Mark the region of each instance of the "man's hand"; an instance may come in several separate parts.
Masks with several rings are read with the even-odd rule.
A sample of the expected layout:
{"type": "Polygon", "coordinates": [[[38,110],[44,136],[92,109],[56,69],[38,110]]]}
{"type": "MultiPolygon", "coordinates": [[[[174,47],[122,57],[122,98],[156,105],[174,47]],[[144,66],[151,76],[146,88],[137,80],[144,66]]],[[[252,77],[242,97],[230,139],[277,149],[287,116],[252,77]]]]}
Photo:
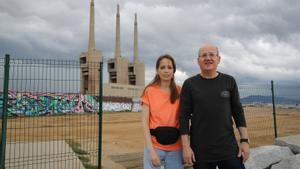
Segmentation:
{"type": "Polygon", "coordinates": [[[157,167],[161,165],[160,157],[158,156],[154,149],[148,152],[148,153],[150,161],[152,166],[157,167]]]}
{"type": "Polygon", "coordinates": [[[190,146],[184,146],[183,149],[183,159],[185,163],[189,165],[194,165],[192,164],[196,161],[195,158],[194,153],[190,146]]]}
{"type": "Polygon", "coordinates": [[[240,142],[238,157],[241,157],[241,155],[243,159],[243,163],[245,163],[249,157],[250,153],[250,148],[249,143],[243,142],[241,144],[240,142]]]}

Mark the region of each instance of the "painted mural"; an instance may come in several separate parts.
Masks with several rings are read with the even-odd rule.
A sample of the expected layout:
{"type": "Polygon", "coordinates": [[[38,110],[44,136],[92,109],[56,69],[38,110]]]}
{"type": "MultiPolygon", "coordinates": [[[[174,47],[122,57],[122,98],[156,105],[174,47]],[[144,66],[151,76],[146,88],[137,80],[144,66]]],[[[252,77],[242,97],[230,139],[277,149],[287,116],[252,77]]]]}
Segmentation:
{"type": "MultiPolygon", "coordinates": [[[[88,95],[76,94],[70,94],[48,93],[40,93],[24,92],[20,93],[12,91],[9,91],[8,102],[8,117],[19,116],[35,116],[52,115],[70,113],[91,113],[98,112],[99,108],[99,104],[96,97],[88,95]]],[[[103,111],[111,112],[122,111],[140,111],[141,109],[139,102],[133,101],[128,99],[124,102],[109,101],[109,99],[104,99],[103,106],[103,111]]],[[[0,93],[0,114],[2,114],[3,104],[3,93],[0,93]]]]}
{"type": "Polygon", "coordinates": [[[0,93],[0,119],[2,117],[3,105],[3,95],[4,94],[0,93]]]}

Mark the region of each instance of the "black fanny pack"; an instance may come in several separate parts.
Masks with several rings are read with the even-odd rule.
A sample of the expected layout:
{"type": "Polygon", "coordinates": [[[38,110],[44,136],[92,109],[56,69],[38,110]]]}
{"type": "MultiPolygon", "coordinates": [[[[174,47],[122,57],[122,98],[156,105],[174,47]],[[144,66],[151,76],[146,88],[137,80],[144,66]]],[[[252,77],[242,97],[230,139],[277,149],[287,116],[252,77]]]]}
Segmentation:
{"type": "Polygon", "coordinates": [[[156,137],[157,142],[163,145],[168,145],[176,143],[180,135],[180,133],[178,129],[174,127],[162,126],[161,126],[154,129],[150,129],[150,134],[156,137]]]}

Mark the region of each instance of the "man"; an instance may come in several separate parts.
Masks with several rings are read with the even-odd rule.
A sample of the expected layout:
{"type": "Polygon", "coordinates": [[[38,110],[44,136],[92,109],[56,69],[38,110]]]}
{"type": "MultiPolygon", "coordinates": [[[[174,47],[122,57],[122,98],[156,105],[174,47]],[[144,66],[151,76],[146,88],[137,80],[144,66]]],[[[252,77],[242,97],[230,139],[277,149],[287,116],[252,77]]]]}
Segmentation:
{"type": "Polygon", "coordinates": [[[237,86],[234,78],[228,75],[217,71],[217,67],[220,62],[219,52],[217,47],[209,44],[207,44],[199,49],[198,57],[197,61],[200,68],[200,73],[186,80],[183,85],[180,98],[180,129],[183,147],[183,158],[186,163],[193,166],[194,169],[214,169],[218,166],[219,169],[245,169],[245,168],[243,163],[249,158],[249,143],[244,112],[240,100],[237,86]],[[232,117],[233,118],[241,138],[239,145],[236,140],[234,133],[232,117]]]}

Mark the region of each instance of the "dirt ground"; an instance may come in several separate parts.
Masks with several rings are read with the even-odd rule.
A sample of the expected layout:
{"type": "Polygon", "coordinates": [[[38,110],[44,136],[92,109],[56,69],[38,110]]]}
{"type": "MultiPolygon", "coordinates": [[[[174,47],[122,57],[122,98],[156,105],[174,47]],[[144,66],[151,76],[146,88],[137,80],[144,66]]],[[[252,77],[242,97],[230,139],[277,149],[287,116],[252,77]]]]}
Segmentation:
{"type": "MultiPolygon", "coordinates": [[[[98,124],[99,118],[97,114],[82,114],[80,115],[67,115],[55,116],[33,117],[21,117],[9,119],[7,126],[7,142],[24,141],[35,141],[58,140],[72,140],[80,143],[81,149],[82,149],[95,154],[91,159],[92,163],[96,163],[98,140],[98,124]]],[[[102,153],[104,157],[115,159],[115,157],[125,155],[141,154],[143,150],[143,133],[141,121],[141,113],[128,112],[112,113],[103,113],[103,125],[102,129],[103,133],[102,138],[102,153]]],[[[245,109],[245,113],[248,126],[248,130],[251,141],[251,147],[255,147],[274,143],[274,125],[272,111],[271,107],[265,106],[247,106],[245,109]]],[[[279,136],[291,135],[300,133],[300,109],[290,108],[276,108],[277,116],[276,120],[278,128],[277,131],[279,136]]]]}
{"type": "MultiPolygon", "coordinates": [[[[251,147],[255,147],[265,145],[274,144],[275,139],[274,120],[273,111],[271,107],[267,106],[249,106],[244,108],[247,122],[247,126],[249,135],[251,142],[251,147]]],[[[276,108],[276,119],[277,133],[277,137],[281,137],[296,134],[300,134],[300,109],[290,108],[276,108]]]]}

